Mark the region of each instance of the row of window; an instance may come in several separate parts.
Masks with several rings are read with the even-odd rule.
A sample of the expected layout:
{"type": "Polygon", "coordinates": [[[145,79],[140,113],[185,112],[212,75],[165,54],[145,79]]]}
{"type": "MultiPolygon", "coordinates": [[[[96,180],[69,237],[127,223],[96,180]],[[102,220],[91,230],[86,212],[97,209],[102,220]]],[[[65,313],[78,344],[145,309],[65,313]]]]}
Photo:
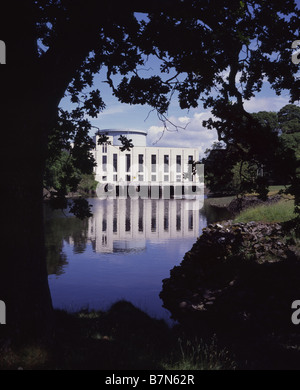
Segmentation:
{"type": "MultiPolygon", "coordinates": [[[[157,175],[151,175],[151,180],[152,182],[156,182],[157,180],[157,175]]],[[[176,175],[176,180],[177,182],[181,182],[182,180],[182,175],[176,175]]],[[[131,175],[126,175],[125,179],[126,179],[127,182],[129,182],[132,180],[131,175]]],[[[144,175],[138,175],[138,181],[144,181],[144,175]]],[[[118,176],[119,175],[115,174],[113,176],[113,181],[116,182],[118,181],[118,176]]],[[[164,181],[167,182],[169,181],[169,175],[164,175],[164,181]]],[[[107,181],[107,176],[102,176],[102,181],[107,181]]]]}
{"type": "MultiPolygon", "coordinates": [[[[153,173],[157,172],[157,155],[153,154],[151,156],[151,172],[153,173]]],[[[138,158],[138,172],[144,172],[144,155],[139,153],[138,158]]],[[[176,155],[176,172],[179,173],[181,172],[181,168],[182,162],[181,155],[176,155]]],[[[130,172],[131,164],[131,155],[126,153],[126,160],[125,165],[126,172],[130,172]]],[[[169,155],[164,155],[164,172],[169,174],[169,155]]],[[[113,153],[113,171],[117,173],[118,167],[118,155],[113,153]]],[[[107,155],[102,155],[102,171],[107,172],[107,155]]],[[[188,158],[188,163],[191,163],[193,161],[193,157],[191,154],[188,158]]]]}

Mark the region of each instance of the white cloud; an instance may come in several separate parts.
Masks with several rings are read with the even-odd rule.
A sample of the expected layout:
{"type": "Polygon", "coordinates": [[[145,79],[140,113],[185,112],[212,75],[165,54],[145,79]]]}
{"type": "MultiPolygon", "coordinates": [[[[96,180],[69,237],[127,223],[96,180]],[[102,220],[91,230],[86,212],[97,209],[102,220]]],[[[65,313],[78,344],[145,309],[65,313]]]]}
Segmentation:
{"type": "Polygon", "coordinates": [[[197,147],[201,158],[203,156],[206,149],[211,147],[213,142],[217,141],[217,132],[203,127],[202,121],[212,116],[208,110],[204,112],[196,112],[190,117],[186,116],[182,117],[177,117],[171,116],[168,119],[173,125],[180,126],[176,128],[170,124],[168,124],[168,130],[164,130],[163,124],[160,126],[151,126],[148,130],[148,136],[147,138],[149,146],[158,145],[156,146],[179,147],[197,147]]]}
{"type": "Polygon", "coordinates": [[[277,96],[273,97],[256,97],[252,98],[248,101],[245,101],[244,106],[245,110],[251,113],[255,112],[264,111],[272,111],[276,112],[280,110],[281,108],[287,104],[289,104],[289,98],[287,95],[286,97],[282,96],[277,96]]]}
{"type": "Polygon", "coordinates": [[[130,106],[125,104],[117,104],[119,105],[114,105],[104,109],[103,111],[98,114],[98,118],[102,116],[120,114],[126,112],[129,108],[130,110],[130,106]]]}

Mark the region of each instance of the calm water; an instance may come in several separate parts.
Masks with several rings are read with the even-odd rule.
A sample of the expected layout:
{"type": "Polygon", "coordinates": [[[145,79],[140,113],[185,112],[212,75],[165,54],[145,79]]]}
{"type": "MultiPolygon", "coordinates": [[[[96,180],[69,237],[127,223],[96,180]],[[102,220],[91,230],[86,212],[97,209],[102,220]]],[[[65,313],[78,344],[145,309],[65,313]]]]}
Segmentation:
{"type": "Polygon", "coordinates": [[[139,200],[125,199],[103,200],[95,198],[88,201],[92,204],[93,217],[82,221],[61,212],[52,212],[46,209],[46,239],[49,282],[54,307],[73,311],[83,308],[107,310],[116,300],[126,299],[152,316],[169,321],[170,314],[162,305],[159,295],[162,288],[162,280],[168,277],[172,268],[181,262],[185,253],[190,249],[204,227],[209,223],[226,217],[206,207],[199,210],[198,201],[188,200],[139,200]]]}

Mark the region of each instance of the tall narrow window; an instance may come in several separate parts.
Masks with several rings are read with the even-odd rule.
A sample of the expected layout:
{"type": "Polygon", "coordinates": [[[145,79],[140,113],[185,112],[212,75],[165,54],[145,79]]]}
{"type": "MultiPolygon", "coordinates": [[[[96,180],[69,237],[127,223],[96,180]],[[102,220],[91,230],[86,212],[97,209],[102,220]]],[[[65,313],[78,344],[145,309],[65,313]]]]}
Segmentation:
{"type": "Polygon", "coordinates": [[[164,155],[164,172],[167,173],[169,172],[169,155],[164,155]]]}
{"type": "Polygon", "coordinates": [[[157,161],[157,156],[155,155],[151,155],[151,172],[156,172],[157,166],[156,167],[157,161]]]}
{"type": "Polygon", "coordinates": [[[193,157],[194,156],[190,155],[188,157],[188,162],[190,165],[193,161],[193,157]]]}
{"type": "Polygon", "coordinates": [[[113,171],[116,172],[117,172],[118,168],[118,156],[117,154],[113,154],[113,171]]]}
{"type": "Polygon", "coordinates": [[[102,153],[107,153],[107,143],[106,143],[102,145],[102,153]]]}
{"type": "Polygon", "coordinates": [[[176,155],[176,171],[177,173],[181,173],[181,155],[176,155]]]}
{"type": "Polygon", "coordinates": [[[104,155],[102,157],[102,170],[106,172],[107,170],[107,157],[108,156],[104,155]]]}
{"type": "Polygon", "coordinates": [[[126,172],[130,172],[131,164],[131,156],[130,154],[126,154],[126,172]]]}
{"type": "Polygon", "coordinates": [[[144,166],[143,168],[144,160],[144,156],[143,154],[139,154],[138,156],[139,172],[143,172],[144,166]]]}

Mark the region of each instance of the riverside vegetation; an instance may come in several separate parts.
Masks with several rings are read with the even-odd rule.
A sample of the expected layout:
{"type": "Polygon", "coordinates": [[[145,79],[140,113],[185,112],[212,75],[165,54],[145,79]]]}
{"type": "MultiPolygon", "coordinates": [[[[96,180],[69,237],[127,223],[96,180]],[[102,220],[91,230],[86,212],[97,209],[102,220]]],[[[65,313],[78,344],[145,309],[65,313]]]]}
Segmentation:
{"type": "MultiPolygon", "coordinates": [[[[56,330],[51,346],[30,344],[17,346],[7,343],[2,349],[0,355],[0,369],[169,369],[225,370],[240,369],[289,369],[300,368],[300,334],[298,328],[291,321],[291,303],[300,297],[300,271],[298,238],[290,223],[294,216],[291,198],[281,197],[267,203],[248,208],[236,214],[233,220],[208,225],[189,252],[185,256],[180,266],[172,268],[169,279],[164,280],[161,295],[164,305],[178,322],[172,329],[163,321],[152,318],[126,301],[117,302],[107,312],[83,310],[76,313],[69,313],[59,310],[55,310],[56,330]]],[[[236,201],[231,198],[207,199],[217,207],[236,208],[236,201]]],[[[255,198],[248,199],[249,204],[255,203],[255,198]]]]}
{"type": "MultiPolygon", "coordinates": [[[[213,333],[218,335],[219,345],[230,346],[230,351],[235,353],[239,368],[254,369],[298,369],[300,364],[300,331],[291,321],[291,305],[300,295],[299,233],[293,220],[295,216],[293,206],[293,202],[290,198],[273,195],[266,204],[252,197],[243,200],[246,209],[235,215],[233,220],[207,226],[190,251],[186,253],[182,262],[171,270],[170,278],[163,280],[163,288],[160,295],[166,307],[180,324],[192,334],[200,334],[204,337],[210,337],[213,333]],[[254,203],[259,205],[246,208],[254,203]]],[[[240,200],[232,200],[228,206],[230,210],[239,209],[240,200]]],[[[216,207],[221,207],[217,202],[216,207]]]]}

